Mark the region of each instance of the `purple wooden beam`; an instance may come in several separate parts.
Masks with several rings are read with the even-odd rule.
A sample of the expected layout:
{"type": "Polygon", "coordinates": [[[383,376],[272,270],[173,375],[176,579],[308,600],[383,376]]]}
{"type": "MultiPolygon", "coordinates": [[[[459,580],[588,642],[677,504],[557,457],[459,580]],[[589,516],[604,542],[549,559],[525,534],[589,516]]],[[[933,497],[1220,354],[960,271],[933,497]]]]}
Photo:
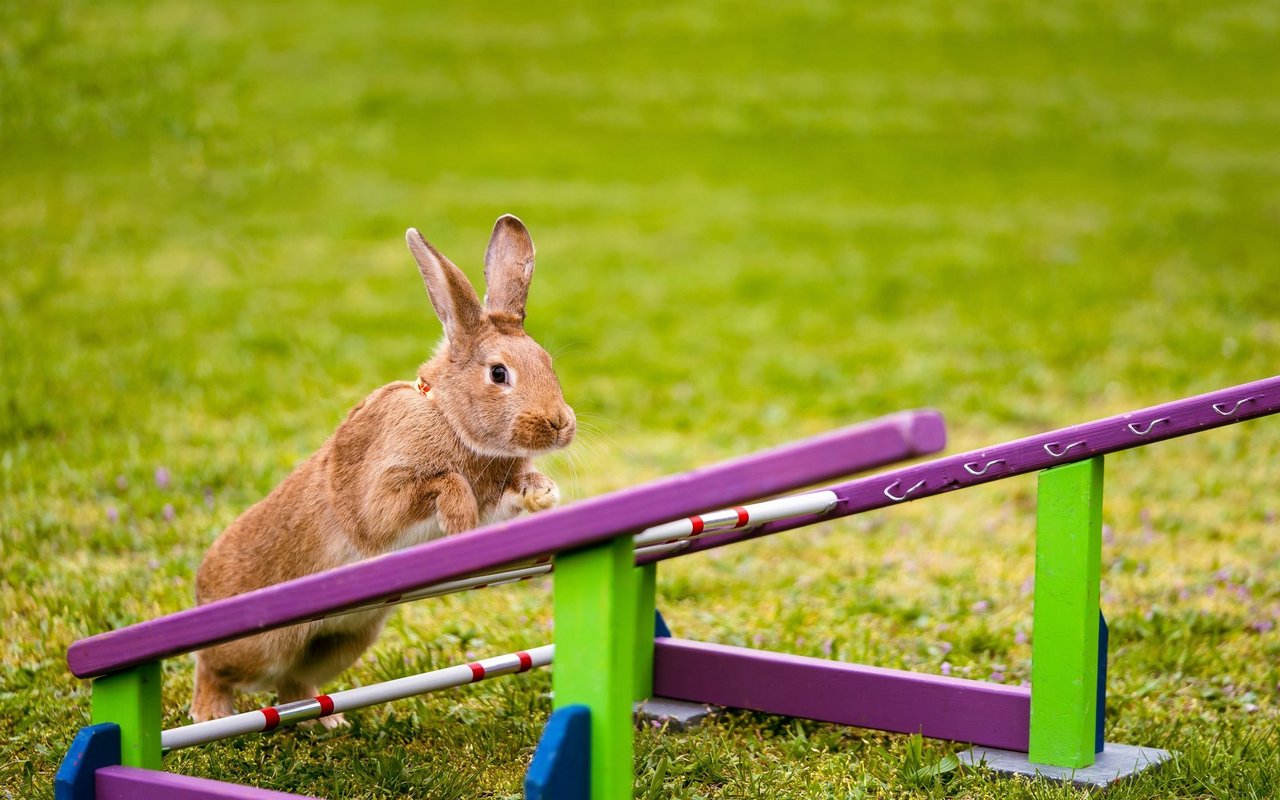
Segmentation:
{"type": "Polygon", "coordinates": [[[571,504],[564,507],[419,545],[375,559],[279,584],[78,641],[68,650],[68,663],[74,675],[87,678],[206,647],[240,637],[367,604],[386,601],[419,588],[512,563],[593,544],[669,520],[785,492],[869,468],[940,450],[946,442],[941,416],[929,410],[901,413],[730,461],[571,504]]]}
{"type": "Polygon", "coordinates": [[[1279,376],[1013,441],[984,449],[938,459],[829,487],[840,498],[836,507],[826,515],[793,518],[695,540],[688,549],[642,556],[636,562],[643,564],[706,550],[803,526],[822,520],[845,516],[1116,452],[1280,412],[1280,380],[1279,376]]]}
{"type": "Polygon", "coordinates": [[[1010,750],[1026,751],[1029,737],[1030,690],[1026,688],[852,664],[672,638],[655,639],[654,666],[654,695],[658,696],[901,733],[920,733],[924,736],[1010,750]]]}
{"type": "Polygon", "coordinates": [[[96,800],[153,800],[160,798],[179,800],[297,800],[305,796],[151,770],[120,766],[111,766],[98,769],[95,774],[96,800]]]}

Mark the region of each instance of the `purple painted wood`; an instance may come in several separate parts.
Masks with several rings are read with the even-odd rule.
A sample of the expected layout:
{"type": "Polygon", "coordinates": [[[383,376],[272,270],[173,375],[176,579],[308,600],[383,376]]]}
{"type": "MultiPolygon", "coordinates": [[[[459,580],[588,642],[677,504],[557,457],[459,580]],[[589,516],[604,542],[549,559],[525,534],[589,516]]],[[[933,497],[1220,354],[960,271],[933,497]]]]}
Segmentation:
{"type": "Polygon", "coordinates": [[[636,561],[642,564],[693,553],[808,525],[820,520],[845,516],[1116,452],[1280,412],[1280,376],[1254,382],[1034,436],[980,450],[942,458],[829,487],[841,500],[829,515],[793,518],[696,540],[685,550],[643,556],[636,561]]]}
{"type": "Polygon", "coordinates": [[[68,649],[68,663],[74,675],[87,678],[198,649],[254,633],[393,598],[426,586],[511,563],[552,554],[630,534],[660,522],[781,493],[865,469],[940,450],[946,444],[943,423],[936,411],[915,411],[902,413],[722,463],[452,537],[427,543],[375,559],[291,581],[80,640],[68,649]]]}
{"type": "Polygon", "coordinates": [[[1025,688],[832,661],[680,639],[655,640],[654,693],[658,696],[901,733],[919,733],[928,737],[1025,752],[1029,741],[1030,691],[1025,688]]]}
{"type": "Polygon", "coordinates": [[[151,770],[120,766],[99,768],[95,773],[96,789],[96,800],[153,800],[160,798],[179,800],[296,800],[305,796],[280,792],[151,770]]]}

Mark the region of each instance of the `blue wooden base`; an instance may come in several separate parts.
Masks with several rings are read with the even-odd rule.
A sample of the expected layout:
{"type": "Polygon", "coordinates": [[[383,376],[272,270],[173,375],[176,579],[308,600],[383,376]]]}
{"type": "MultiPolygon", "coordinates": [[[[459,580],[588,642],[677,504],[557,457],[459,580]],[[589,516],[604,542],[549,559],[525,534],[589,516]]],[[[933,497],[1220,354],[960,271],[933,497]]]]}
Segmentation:
{"type": "Polygon", "coordinates": [[[571,705],[557,710],[551,714],[525,778],[525,800],[590,800],[590,711],[585,705],[571,705]]]}
{"type": "Polygon", "coordinates": [[[101,723],[82,728],[77,733],[55,776],[55,800],[95,800],[95,773],[98,768],[121,764],[121,738],[119,726],[114,723],[101,723]]]}
{"type": "Polygon", "coordinates": [[[1100,610],[1099,617],[1099,635],[1096,708],[1095,739],[1095,753],[1102,753],[1105,748],[1104,729],[1105,715],[1107,668],[1109,641],[1109,632],[1104,616],[1100,610]]]}
{"type": "Polygon", "coordinates": [[[671,638],[672,634],[663,617],[660,611],[655,610],[655,638],[671,638]]]}

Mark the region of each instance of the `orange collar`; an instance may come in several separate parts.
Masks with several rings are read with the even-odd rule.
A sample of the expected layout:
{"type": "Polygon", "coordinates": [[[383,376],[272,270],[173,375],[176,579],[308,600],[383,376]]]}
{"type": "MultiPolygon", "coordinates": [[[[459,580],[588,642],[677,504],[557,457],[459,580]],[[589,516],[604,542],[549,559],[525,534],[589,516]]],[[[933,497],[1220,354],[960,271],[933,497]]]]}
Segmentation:
{"type": "Polygon", "coordinates": [[[432,387],[422,378],[420,376],[413,384],[414,389],[419,393],[428,397],[432,387]]]}

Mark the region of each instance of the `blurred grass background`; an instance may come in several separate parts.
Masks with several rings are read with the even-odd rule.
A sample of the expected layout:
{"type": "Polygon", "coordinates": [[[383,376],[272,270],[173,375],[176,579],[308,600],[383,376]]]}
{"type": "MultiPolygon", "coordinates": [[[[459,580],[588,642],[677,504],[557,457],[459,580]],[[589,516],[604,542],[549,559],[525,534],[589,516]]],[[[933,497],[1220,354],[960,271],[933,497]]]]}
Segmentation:
{"type": "MultiPolygon", "coordinates": [[[[905,407],[934,406],[947,415],[954,452],[1273,374],[1280,354],[1280,3],[930,2],[848,5],[816,1],[795,4],[423,4],[7,3],[0,6],[0,611],[0,790],[6,798],[44,795],[73,731],[88,721],[88,692],[64,667],[65,648],[75,638],[189,606],[193,571],[211,538],[314,449],[371,387],[410,376],[440,333],[401,237],[414,224],[476,279],[492,219],[510,211],[529,224],[540,252],[528,328],[551,352],[584,431],[574,449],[543,464],[572,500],[905,407]]],[[[1113,626],[1110,739],[1177,749],[1181,759],[1112,796],[1274,797],[1280,792],[1278,426],[1266,420],[1115,456],[1108,463],[1103,601],[1113,626]]],[[[663,566],[659,601],[678,635],[1015,683],[1028,678],[1034,481],[1022,478],[663,566]]],[[[336,737],[295,731],[183,752],[168,760],[176,771],[343,797],[514,797],[547,710],[548,675],[532,675],[355,715],[356,727],[336,737]]],[[[1003,782],[952,767],[951,745],[736,712],[693,735],[639,735],[637,795],[648,797],[1071,797],[1072,791],[1003,782]]],[[[549,640],[547,583],[463,595],[406,609],[342,686],[549,640]]],[[[167,725],[185,721],[190,660],[166,663],[167,725]]]]}

